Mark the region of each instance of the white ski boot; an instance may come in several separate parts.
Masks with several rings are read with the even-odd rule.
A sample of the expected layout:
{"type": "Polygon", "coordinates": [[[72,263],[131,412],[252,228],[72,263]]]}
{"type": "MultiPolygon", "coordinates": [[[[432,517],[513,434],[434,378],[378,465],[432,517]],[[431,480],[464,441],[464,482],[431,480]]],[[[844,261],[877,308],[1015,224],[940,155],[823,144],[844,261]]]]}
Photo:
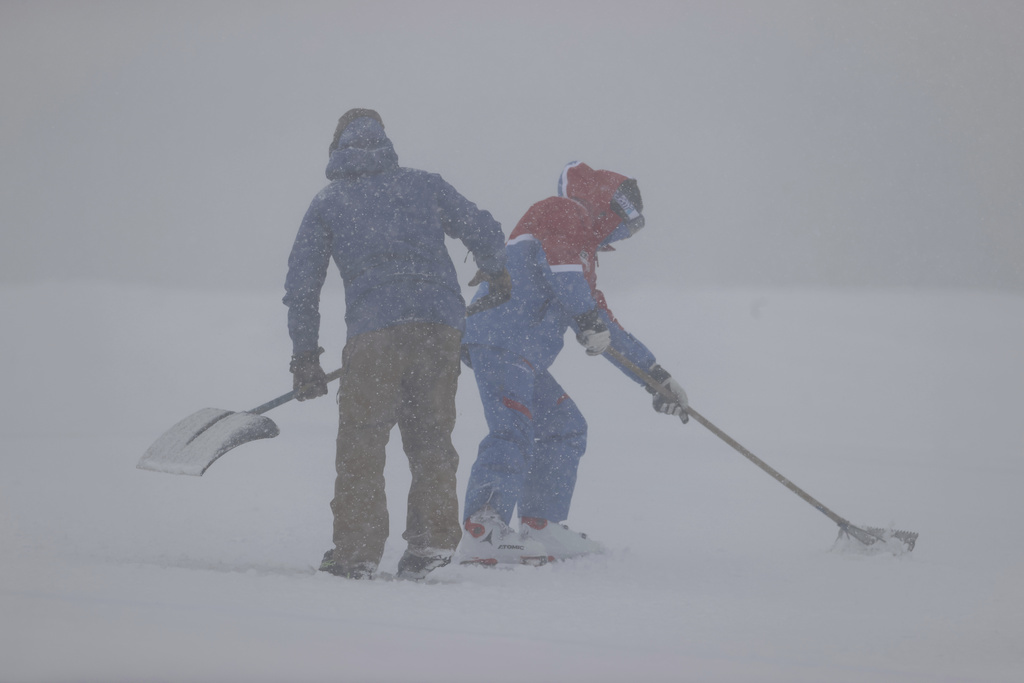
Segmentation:
{"type": "Polygon", "coordinates": [[[462,539],[457,552],[458,561],[464,565],[476,564],[486,566],[493,566],[499,564],[527,564],[535,566],[546,564],[549,560],[542,543],[524,538],[504,522],[492,508],[486,507],[469,517],[465,524],[462,539]]]}
{"type": "Polygon", "coordinates": [[[552,560],[562,560],[597,553],[605,551],[603,545],[598,542],[588,538],[586,534],[571,530],[567,525],[550,522],[542,518],[523,517],[521,527],[524,539],[541,543],[545,549],[547,556],[552,560]]]}

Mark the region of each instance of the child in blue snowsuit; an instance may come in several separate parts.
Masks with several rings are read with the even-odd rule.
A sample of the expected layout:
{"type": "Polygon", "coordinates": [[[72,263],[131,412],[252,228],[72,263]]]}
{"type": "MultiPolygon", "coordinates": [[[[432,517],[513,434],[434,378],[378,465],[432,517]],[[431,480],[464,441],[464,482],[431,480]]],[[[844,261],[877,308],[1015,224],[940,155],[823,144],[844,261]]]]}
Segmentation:
{"type": "MultiPolygon", "coordinates": [[[[637,182],[622,175],[576,162],[567,165],[559,180],[558,195],[534,204],[521,219],[506,243],[507,266],[512,278],[512,298],[507,303],[468,318],[462,349],[464,362],[473,368],[490,432],[480,444],[467,488],[460,558],[463,563],[495,564],[501,562],[537,564],[600,550],[600,545],[561,524],[568,517],[579,461],[586,449],[587,423],[578,408],[548,370],[562,348],[566,330],[571,327],[590,355],[601,355],[610,345],[668,389],[676,401],[655,393],[654,409],[686,419],[687,398],[680,384],[658,365],[651,351],[617,323],[596,285],[597,252],[610,249],[610,243],[632,236],[644,225],[643,207],[637,182]],[[508,527],[516,506],[522,522],[520,534],[508,527]]],[[[619,366],[634,381],[639,381],[623,367],[619,366]]],[[[483,286],[476,297],[487,294],[483,286]]]]}

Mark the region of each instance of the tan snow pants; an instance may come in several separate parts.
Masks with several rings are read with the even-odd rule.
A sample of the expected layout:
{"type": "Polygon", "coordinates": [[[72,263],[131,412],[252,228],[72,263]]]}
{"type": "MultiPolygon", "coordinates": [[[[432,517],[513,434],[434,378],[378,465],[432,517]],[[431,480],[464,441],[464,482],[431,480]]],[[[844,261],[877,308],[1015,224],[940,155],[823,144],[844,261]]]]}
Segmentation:
{"type": "Polygon", "coordinates": [[[359,335],[349,340],[343,351],[343,367],[338,394],[339,416],[336,463],[337,476],[333,501],[335,557],[342,565],[379,564],[390,531],[384,479],[385,449],[391,431],[397,423],[411,471],[406,528],[403,536],[410,549],[436,549],[454,551],[461,538],[456,481],[458,458],[450,437],[456,420],[455,397],[459,373],[460,331],[445,325],[413,322],[359,335]]]}

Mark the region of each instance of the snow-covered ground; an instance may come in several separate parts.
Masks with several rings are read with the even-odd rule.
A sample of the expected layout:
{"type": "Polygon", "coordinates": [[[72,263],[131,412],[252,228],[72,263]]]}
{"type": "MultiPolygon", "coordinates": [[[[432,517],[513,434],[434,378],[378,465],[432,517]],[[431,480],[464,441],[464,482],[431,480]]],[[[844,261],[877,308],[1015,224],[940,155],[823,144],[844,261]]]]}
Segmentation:
{"type": "MultiPolygon", "coordinates": [[[[1024,296],[962,291],[768,290],[606,291],[617,315],[684,384],[696,409],[793,481],[854,524],[908,528],[921,533],[916,551],[900,557],[833,552],[836,526],[700,426],[654,414],[647,395],[602,360],[586,357],[572,341],[553,370],[589,418],[591,447],[582,467],[570,524],[607,544],[607,555],[539,568],[443,568],[431,584],[344,581],[313,570],[329,543],[335,419],[332,400],[287,404],[270,413],[282,434],[229,452],[200,479],[137,470],[134,465],[151,442],[179,419],[204,406],[247,410],[291,388],[281,293],[216,293],[79,283],[4,287],[0,298],[0,681],[1019,681],[1024,673],[1024,296]]],[[[463,373],[456,436],[463,486],[484,426],[470,371],[463,373]]],[[[400,553],[408,473],[396,437],[387,473],[393,529],[382,570],[393,571],[400,553]]],[[[325,358],[340,357],[342,329],[338,291],[325,295],[325,358]]]]}

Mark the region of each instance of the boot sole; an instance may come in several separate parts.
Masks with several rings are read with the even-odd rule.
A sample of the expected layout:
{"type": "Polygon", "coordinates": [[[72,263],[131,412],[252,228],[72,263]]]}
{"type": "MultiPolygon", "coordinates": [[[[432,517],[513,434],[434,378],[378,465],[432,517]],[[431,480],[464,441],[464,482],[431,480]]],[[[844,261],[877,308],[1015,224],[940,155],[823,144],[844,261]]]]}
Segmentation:
{"type": "MultiPolygon", "coordinates": [[[[495,558],[475,558],[461,561],[459,565],[468,566],[473,566],[494,567],[501,563],[495,558]]],[[[533,566],[543,566],[553,559],[546,556],[521,556],[519,564],[533,566]]],[[[511,565],[515,563],[502,563],[511,565]]]]}

